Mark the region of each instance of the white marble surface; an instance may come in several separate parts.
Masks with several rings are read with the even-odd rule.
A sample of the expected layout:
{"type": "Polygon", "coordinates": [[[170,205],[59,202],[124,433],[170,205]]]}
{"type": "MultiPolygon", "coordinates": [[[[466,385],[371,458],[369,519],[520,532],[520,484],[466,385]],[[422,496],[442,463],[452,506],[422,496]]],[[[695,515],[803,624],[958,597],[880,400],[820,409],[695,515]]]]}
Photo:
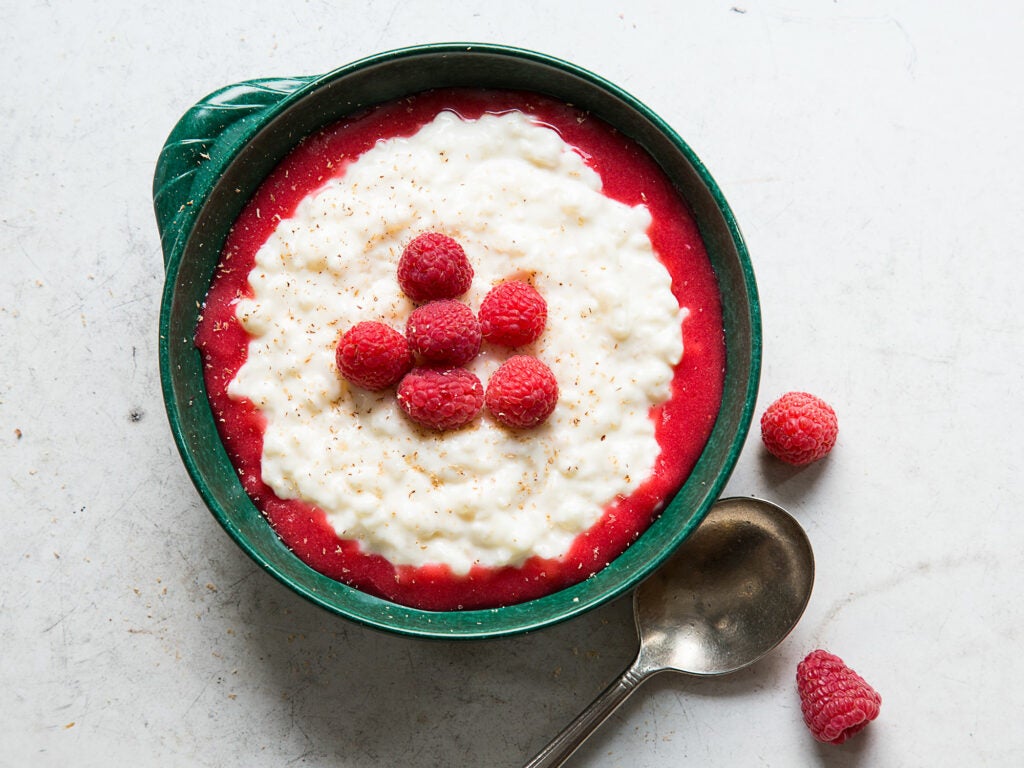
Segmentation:
{"type": "Polygon", "coordinates": [[[379,50],[420,42],[471,40],[521,45],[574,61],[627,88],[673,124],[708,165],[735,210],[749,245],[762,294],[765,343],[760,409],[787,389],[808,389],[832,401],[841,421],[840,443],[827,462],[792,472],[768,460],[752,435],[727,490],[781,502],[805,525],[817,552],[818,582],[802,623],[774,654],[754,667],[718,682],[666,676],[647,684],[574,759],[577,766],[1004,766],[1024,764],[1024,675],[1020,662],[1024,431],[1020,244],[1024,239],[1024,95],[1020,41],[1024,10],[1012,3],[740,1],[704,2],[174,3],[107,2],[6,3],[0,32],[5,92],[0,107],[0,443],[6,477],[0,594],[0,765],[319,766],[518,766],[620,672],[636,651],[628,603],[621,600],[565,625],[522,638],[470,644],[414,641],[362,629],[307,604],[257,569],[209,516],[179,461],[163,413],[155,361],[162,264],[149,195],[154,162],[171,125],[195,100],[218,86],[252,77],[319,73],[379,50]],[[883,694],[882,716],[843,747],[816,745],[801,722],[793,678],[797,660],[817,646],[843,656],[883,694]]]}

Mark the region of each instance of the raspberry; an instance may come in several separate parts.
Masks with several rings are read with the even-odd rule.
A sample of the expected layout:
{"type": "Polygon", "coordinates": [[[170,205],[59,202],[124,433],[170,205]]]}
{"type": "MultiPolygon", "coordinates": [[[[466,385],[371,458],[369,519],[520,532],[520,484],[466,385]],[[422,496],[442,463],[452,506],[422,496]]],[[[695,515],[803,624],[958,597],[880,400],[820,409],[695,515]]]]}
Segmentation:
{"type": "Polygon", "coordinates": [[[458,429],[470,423],[481,410],[484,398],[483,386],[477,376],[463,368],[438,369],[434,368],[414,368],[402,380],[398,387],[397,398],[400,406],[410,419],[421,426],[441,431],[458,429]]]}
{"type": "Polygon", "coordinates": [[[461,245],[452,238],[436,232],[430,232],[419,235],[406,245],[398,264],[398,282],[404,293],[414,301],[423,301],[454,298],[466,292],[470,287],[474,273],[461,245]]]}
{"type": "Polygon", "coordinates": [[[761,418],[761,429],[763,442],[770,453],[784,462],[798,466],[806,465],[822,458],[830,452],[836,442],[838,427],[836,415],[832,408],[822,400],[810,394],[802,392],[791,392],[782,396],[768,407],[761,418]]]}
{"type": "Polygon", "coordinates": [[[443,300],[426,304],[413,311],[407,321],[406,334],[411,350],[421,356],[430,363],[460,366],[472,360],[479,352],[481,345],[481,332],[480,325],[472,311],[467,305],[453,300],[443,300]]]}
{"type": "Polygon", "coordinates": [[[509,347],[516,347],[535,341],[543,332],[547,316],[547,308],[545,300],[533,286],[525,282],[512,280],[501,284],[492,289],[482,301],[479,314],[483,337],[491,343],[509,347]]]}
{"type": "Polygon", "coordinates": [[[344,333],[336,348],[336,363],[339,371],[344,378],[356,386],[373,391],[384,389],[398,382],[412,367],[413,361],[406,339],[401,333],[380,322],[363,321],[357,324],[344,333]]]}
{"type": "Polygon", "coordinates": [[[838,657],[823,650],[814,650],[798,665],[796,678],[804,721],[817,741],[835,744],[840,744],[859,732],[880,713],[881,696],[838,657]]]}
{"type": "Polygon", "coordinates": [[[506,426],[516,428],[531,428],[544,422],[554,410],[558,397],[558,384],[550,368],[538,359],[530,356],[517,355],[506,360],[492,375],[488,383],[485,399],[486,406],[497,421],[506,426]]]}

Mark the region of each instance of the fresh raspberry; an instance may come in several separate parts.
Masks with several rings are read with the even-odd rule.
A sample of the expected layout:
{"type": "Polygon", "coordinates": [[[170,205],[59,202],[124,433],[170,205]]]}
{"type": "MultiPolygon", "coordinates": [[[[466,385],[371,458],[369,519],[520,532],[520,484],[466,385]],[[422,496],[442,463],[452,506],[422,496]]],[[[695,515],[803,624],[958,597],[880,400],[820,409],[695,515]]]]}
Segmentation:
{"type": "Polygon", "coordinates": [[[532,428],[544,422],[554,410],[558,397],[558,386],[554,375],[548,366],[538,359],[530,356],[518,355],[509,358],[493,373],[488,383],[485,400],[486,406],[497,421],[506,426],[516,428],[532,428]]]}
{"type": "Polygon", "coordinates": [[[481,410],[484,398],[484,388],[475,374],[463,368],[414,368],[402,380],[398,387],[397,398],[400,406],[410,419],[421,426],[441,431],[458,429],[470,423],[481,410]]]}
{"type": "Polygon", "coordinates": [[[470,287],[474,273],[461,245],[452,238],[440,233],[428,232],[419,235],[406,245],[398,264],[398,282],[404,293],[414,301],[423,301],[454,298],[466,292],[470,287]]]}
{"type": "Polygon", "coordinates": [[[525,282],[513,280],[501,284],[492,289],[482,301],[479,314],[483,337],[491,343],[508,347],[517,347],[535,341],[543,332],[547,316],[547,306],[545,300],[533,286],[525,282]]]}
{"type": "Polygon", "coordinates": [[[336,363],[339,371],[344,378],[356,386],[373,391],[382,390],[395,384],[409,371],[413,363],[412,356],[405,338],[401,333],[380,322],[365,321],[357,324],[343,334],[336,348],[336,363]]]}
{"type": "Polygon", "coordinates": [[[768,407],[761,418],[761,429],[763,442],[770,453],[784,462],[798,466],[806,465],[822,458],[830,452],[837,439],[838,425],[835,413],[831,407],[821,399],[805,392],[791,392],[782,396],[768,407]]]}
{"type": "Polygon", "coordinates": [[[817,741],[835,744],[840,744],[859,732],[878,716],[881,703],[881,696],[837,656],[820,649],[812,651],[798,666],[796,678],[804,721],[817,741]]]}
{"type": "Polygon", "coordinates": [[[470,308],[461,302],[450,300],[442,300],[428,303],[414,310],[407,321],[406,334],[412,352],[420,354],[428,363],[461,366],[473,359],[479,352],[481,345],[481,333],[480,324],[470,308]]]}

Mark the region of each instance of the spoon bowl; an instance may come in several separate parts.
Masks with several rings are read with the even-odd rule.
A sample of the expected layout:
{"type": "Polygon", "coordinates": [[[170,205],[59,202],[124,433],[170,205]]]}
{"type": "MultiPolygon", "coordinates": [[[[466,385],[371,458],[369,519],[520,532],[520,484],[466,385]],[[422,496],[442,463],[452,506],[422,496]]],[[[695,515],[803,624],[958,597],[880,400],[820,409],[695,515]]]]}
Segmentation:
{"type": "Polygon", "coordinates": [[[634,613],[639,635],[643,668],[653,672],[666,669],[699,676],[713,676],[731,673],[751,664],[778,645],[797,623],[808,601],[813,581],[813,554],[805,532],[789,514],[770,502],[746,498],[732,498],[718,501],[703,522],[668,561],[634,592],[634,613]]]}
{"type": "Polygon", "coordinates": [[[814,582],[814,559],[809,540],[799,523],[781,508],[764,500],[736,497],[717,501],[701,524],[661,568],[640,585],[634,593],[634,614],[641,645],[633,664],[526,766],[532,768],[561,765],[585,740],[645,679],[658,672],[671,671],[705,677],[724,675],[749,666],[776,647],[791,631],[804,612],[814,582]]]}

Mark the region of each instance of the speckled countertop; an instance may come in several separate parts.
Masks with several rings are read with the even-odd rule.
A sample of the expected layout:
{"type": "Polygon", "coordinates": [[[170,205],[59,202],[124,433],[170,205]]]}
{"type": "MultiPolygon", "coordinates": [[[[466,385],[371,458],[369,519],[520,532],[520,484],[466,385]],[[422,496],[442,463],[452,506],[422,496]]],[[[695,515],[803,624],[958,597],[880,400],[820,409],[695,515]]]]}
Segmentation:
{"type": "Polygon", "coordinates": [[[1024,95],[1019,37],[1024,9],[1005,3],[850,2],[576,2],[178,3],[146,8],[120,1],[7,4],[0,36],[6,90],[0,105],[0,443],[6,480],[0,602],[0,765],[515,766],[524,762],[628,664],[636,649],[628,599],[526,637],[470,644],[414,641],[362,629],[309,605],[257,569],[209,516],[178,459],[163,413],[155,356],[162,263],[149,194],[155,159],[174,121],[199,97],[224,84],[256,77],[319,73],[380,50],[421,42],[472,40],[524,46],[573,61],[628,89],[671,123],[703,159],[731,203],[749,244],[761,291],[766,352],[758,412],[784,390],[805,389],[829,398],[840,416],[840,443],[829,460],[796,472],[768,460],[752,435],[726,492],[780,502],[803,523],[817,551],[817,585],[801,625],[773,655],[749,669],[717,682],[664,675],[645,685],[578,754],[574,764],[600,766],[1006,766],[1024,764],[1024,735],[1013,724],[1024,707],[1024,670],[1017,660],[1024,609],[1017,581],[1023,548],[1024,323],[1019,303],[1024,235],[1024,95]],[[882,716],[841,748],[815,744],[802,724],[793,679],[796,662],[816,646],[841,655],[883,694],[882,716]]]}

